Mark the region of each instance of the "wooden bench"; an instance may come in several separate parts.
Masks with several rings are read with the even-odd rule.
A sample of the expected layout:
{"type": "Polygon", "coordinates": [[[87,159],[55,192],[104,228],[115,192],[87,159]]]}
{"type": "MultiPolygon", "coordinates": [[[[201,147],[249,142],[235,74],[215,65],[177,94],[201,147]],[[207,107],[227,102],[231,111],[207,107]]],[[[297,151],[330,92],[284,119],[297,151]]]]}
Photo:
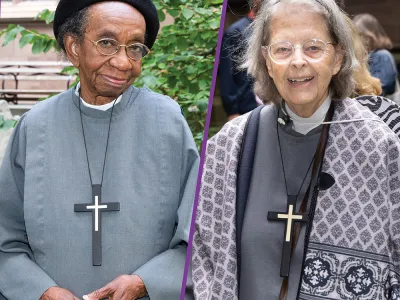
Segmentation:
{"type": "Polygon", "coordinates": [[[74,81],[76,77],[72,75],[65,75],[60,73],[66,66],[73,66],[69,63],[65,62],[35,61],[31,62],[21,61],[7,61],[0,62],[0,78],[1,82],[0,99],[4,99],[8,101],[17,104],[18,100],[35,101],[64,91],[69,88],[70,83],[74,81]],[[37,88],[21,88],[20,85],[21,81],[30,82],[28,81],[54,82],[56,85],[56,81],[64,82],[65,89],[60,87],[60,83],[58,84],[58,88],[51,89],[37,88]],[[6,82],[12,83],[13,87],[12,88],[6,87],[6,82]]]}

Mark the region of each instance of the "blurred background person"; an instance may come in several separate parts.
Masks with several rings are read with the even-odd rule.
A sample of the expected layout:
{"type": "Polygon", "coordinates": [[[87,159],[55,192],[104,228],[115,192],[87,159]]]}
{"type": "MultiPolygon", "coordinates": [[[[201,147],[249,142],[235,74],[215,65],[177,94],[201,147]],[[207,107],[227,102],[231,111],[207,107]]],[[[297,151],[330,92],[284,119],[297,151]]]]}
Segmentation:
{"type": "Polygon", "coordinates": [[[384,29],[377,19],[373,15],[365,13],[356,15],[353,20],[361,35],[364,43],[369,53],[369,63],[371,75],[379,79],[382,85],[382,94],[385,96],[390,95],[396,92],[396,85],[398,73],[395,61],[392,55],[389,51],[394,47],[391,40],[386,33],[384,29]]]}
{"type": "Polygon", "coordinates": [[[352,41],[353,46],[356,58],[359,62],[358,66],[355,70],[353,75],[355,82],[355,90],[352,96],[353,97],[368,95],[371,96],[379,96],[382,92],[382,88],[380,80],[377,78],[372,76],[369,70],[368,65],[368,53],[365,47],[361,37],[353,21],[346,15],[345,19],[351,31],[352,41]]]}

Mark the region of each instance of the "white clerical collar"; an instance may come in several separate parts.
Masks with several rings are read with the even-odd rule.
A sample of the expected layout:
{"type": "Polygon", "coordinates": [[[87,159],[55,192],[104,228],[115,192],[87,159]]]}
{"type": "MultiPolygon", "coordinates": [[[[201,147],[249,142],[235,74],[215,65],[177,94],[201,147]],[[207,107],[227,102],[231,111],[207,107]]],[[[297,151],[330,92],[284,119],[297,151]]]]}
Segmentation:
{"type": "Polygon", "coordinates": [[[330,93],[324,102],[323,102],[317,110],[312,116],[308,118],[304,118],[299,116],[290,109],[289,106],[284,103],[287,113],[291,119],[291,122],[293,130],[304,135],[311,131],[313,129],[317,127],[323,122],[328,111],[332,100],[330,95],[330,93]]]}
{"type": "MultiPolygon", "coordinates": [[[[80,98],[83,104],[87,107],[103,111],[105,111],[111,108],[114,104],[114,100],[110,102],[103,105],[93,105],[86,102],[85,102],[83,98],[80,98]]],[[[80,82],[79,81],[75,89],[75,94],[79,97],[80,82]]],[[[116,99],[115,104],[117,104],[121,101],[122,95],[122,94],[116,99]]]]}

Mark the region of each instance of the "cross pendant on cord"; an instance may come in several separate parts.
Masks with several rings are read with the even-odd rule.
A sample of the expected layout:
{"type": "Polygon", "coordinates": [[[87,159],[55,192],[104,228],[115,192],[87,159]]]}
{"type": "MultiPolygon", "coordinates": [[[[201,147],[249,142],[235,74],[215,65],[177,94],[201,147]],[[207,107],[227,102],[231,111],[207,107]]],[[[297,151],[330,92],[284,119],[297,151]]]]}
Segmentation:
{"type": "Polygon", "coordinates": [[[285,278],[289,277],[291,256],[292,239],[293,231],[293,227],[295,222],[308,222],[308,214],[297,214],[295,213],[297,197],[296,195],[288,195],[287,212],[268,212],[267,220],[272,221],[282,221],[286,222],[281,262],[280,276],[285,278]]]}
{"type": "Polygon", "coordinates": [[[74,204],[74,212],[92,212],[92,254],[93,266],[101,266],[102,262],[101,234],[101,217],[103,211],[120,211],[120,205],[118,202],[108,203],[101,203],[101,185],[92,185],[92,199],[93,203],[87,204],[74,204]]]}

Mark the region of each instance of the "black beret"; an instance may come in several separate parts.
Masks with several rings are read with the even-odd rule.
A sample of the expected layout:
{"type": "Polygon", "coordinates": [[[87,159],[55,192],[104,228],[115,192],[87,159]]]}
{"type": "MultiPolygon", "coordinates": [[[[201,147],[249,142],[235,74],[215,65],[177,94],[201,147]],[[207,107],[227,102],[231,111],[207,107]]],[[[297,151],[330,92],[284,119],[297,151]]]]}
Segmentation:
{"type": "MultiPolygon", "coordinates": [[[[140,12],[143,16],[145,20],[146,24],[146,39],[145,43],[147,47],[151,49],[156,39],[160,26],[157,11],[155,6],[151,0],[117,0],[117,1],[126,3],[132,6],[140,12]]],[[[61,25],[65,23],[68,19],[81,10],[91,5],[102,2],[107,1],[115,1],[113,0],[60,0],[55,13],[53,27],[55,37],[58,38],[59,29],[61,25]]]]}

